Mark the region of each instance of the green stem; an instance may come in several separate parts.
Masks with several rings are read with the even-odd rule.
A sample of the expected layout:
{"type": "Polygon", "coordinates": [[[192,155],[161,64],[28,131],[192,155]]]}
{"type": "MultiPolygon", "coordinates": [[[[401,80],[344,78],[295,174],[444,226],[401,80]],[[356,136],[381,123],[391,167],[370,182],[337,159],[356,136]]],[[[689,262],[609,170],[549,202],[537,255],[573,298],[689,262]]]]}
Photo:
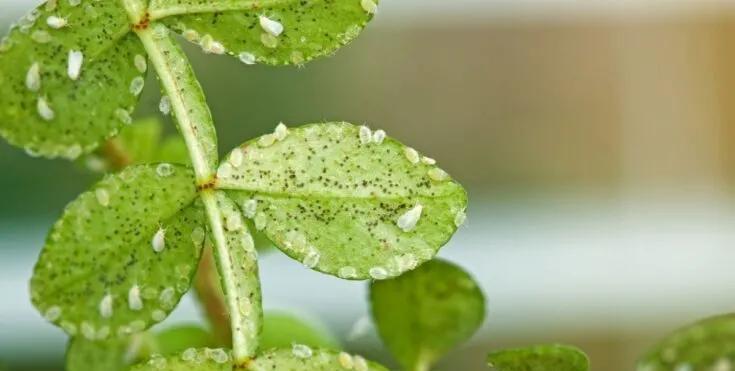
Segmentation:
{"type": "Polygon", "coordinates": [[[223,223],[223,216],[217,201],[217,192],[213,190],[215,183],[215,175],[218,162],[216,136],[212,119],[201,88],[185,55],[179,46],[169,35],[169,31],[164,25],[153,23],[150,27],[136,31],[144,46],[157,73],[164,91],[169,97],[179,130],[185,140],[193,166],[200,195],[205,207],[215,244],[215,254],[230,317],[230,324],[232,331],[233,356],[235,365],[245,365],[253,357],[258,346],[258,336],[262,321],[262,304],[260,296],[260,285],[257,273],[257,258],[253,255],[237,255],[238,260],[233,258],[235,246],[227,236],[227,232],[223,223]],[[247,300],[256,315],[243,315],[241,308],[242,300],[247,300]],[[250,293],[258,293],[249,298],[241,298],[238,289],[245,285],[250,293]],[[235,264],[251,267],[247,276],[238,275],[239,271],[235,264]]]}

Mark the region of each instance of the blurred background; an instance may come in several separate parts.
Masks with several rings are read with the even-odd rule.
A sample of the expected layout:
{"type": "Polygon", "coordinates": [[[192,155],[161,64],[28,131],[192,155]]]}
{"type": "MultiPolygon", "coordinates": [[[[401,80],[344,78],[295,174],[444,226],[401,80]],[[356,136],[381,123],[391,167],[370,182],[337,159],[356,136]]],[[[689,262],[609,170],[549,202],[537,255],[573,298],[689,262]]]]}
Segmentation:
{"type": "MultiPolygon", "coordinates": [[[[673,328],[706,316],[734,310],[735,273],[735,69],[735,3],[727,1],[529,0],[384,0],[376,19],[358,40],[331,58],[299,68],[246,67],[232,58],[206,56],[189,47],[196,72],[201,79],[220,132],[221,150],[226,150],[251,137],[271,131],[280,120],[290,125],[328,120],[344,120],[381,129],[439,160],[440,164],[468,188],[471,201],[468,222],[439,255],[464,266],[480,281],[488,300],[488,317],[474,338],[443,361],[437,370],[484,370],[485,353],[495,348],[555,341],[577,344],[591,356],[594,371],[632,370],[637,355],[673,328]]],[[[60,331],[46,323],[30,304],[27,283],[46,232],[66,204],[95,180],[85,170],[68,162],[33,159],[3,142],[0,148],[0,358],[14,370],[61,370],[65,339],[60,331]]],[[[287,309],[323,322],[346,347],[393,365],[372,328],[349,337],[354,323],[367,314],[365,284],[345,282],[307,270],[278,252],[262,257],[265,308],[287,309]]],[[[0,25],[4,27],[35,5],[35,1],[1,0],[0,25]]],[[[143,96],[139,117],[155,113],[159,96],[152,79],[143,96]]],[[[199,311],[188,298],[169,322],[199,320],[199,311]]]]}

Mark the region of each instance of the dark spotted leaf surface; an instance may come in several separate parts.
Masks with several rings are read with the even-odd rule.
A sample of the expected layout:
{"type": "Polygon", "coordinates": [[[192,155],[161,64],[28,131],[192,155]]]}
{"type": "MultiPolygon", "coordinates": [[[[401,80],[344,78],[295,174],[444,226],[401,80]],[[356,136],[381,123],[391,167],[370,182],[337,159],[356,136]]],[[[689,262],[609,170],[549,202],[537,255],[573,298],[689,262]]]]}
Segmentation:
{"type": "Polygon", "coordinates": [[[130,90],[135,81],[140,83],[145,71],[145,54],[138,38],[130,32],[129,21],[120,1],[84,1],[73,7],[67,1],[58,1],[53,11],[43,4],[21,19],[0,44],[0,118],[0,134],[12,144],[25,148],[28,153],[47,157],[63,157],[73,159],[84,153],[89,153],[103,140],[114,135],[128,119],[138,100],[137,89],[130,90]],[[69,76],[70,51],[81,51],[82,61],[76,81],[69,76]],[[46,107],[39,109],[39,100],[46,102],[46,107]],[[50,23],[59,28],[50,27],[50,23]]]}
{"type": "Polygon", "coordinates": [[[360,141],[360,128],[346,123],[331,123],[311,125],[267,135],[236,148],[219,168],[217,187],[226,190],[242,209],[245,215],[252,218],[257,229],[263,231],[279,249],[311,268],[347,279],[386,278],[398,275],[432,258],[449,239],[463,220],[467,200],[465,192],[459,184],[446,177],[436,181],[431,175],[440,170],[434,165],[425,164],[416,156],[406,156],[407,147],[387,137],[381,143],[360,141]],[[403,224],[412,216],[416,226],[403,224]],[[421,207],[420,215],[410,212],[421,207]]]}
{"type": "Polygon", "coordinates": [[[62,328],[71,335],[83,336],[89,340],[102,340],[113,337],[122,337],[141,331],[162,320],[173,310],[180,298],[189,288],[191,279],[197,265],[205,235],[205,218],[197,198],[192,171],[185,167],[166,164],[132,166],[117,174],[108,176],[68,205],[62,216],[52,228],[34,271],[31,283],[31,295],[33,303],[46,319],[62,328]]]}
{"type": "Polygon", "coordinates": [[[340,347],[337,341],[332,334],[317,324],[314,324],[289,313],[277,312],[266,312],[264,317],[263,332],[260,341],[260,349],[284,348],[289,346],[294,343],[303,344],[312,347],[319,347],[333,349],[339,349],[340,347]]]}
{"type": "MultiPolygon", "coordinates": [[[[242,370],[257,371],[324,371],[347,370],[374,371],[388,371],[383,366],[366,360],[362,356],[322,349],[311,348],[296,343],[293,347],[270,350],[258,355],[242,370]]],[[[191,348],[186,350],[179,355],[166,358],[159,356],[155,356],[148,361],[131,368],[134,371],[232,371],[232,364],[230,352],[222,349],[191,348]]]]}
{"type": "Polygon", "coordinates": [[[428,370],[433,363],[453,348],[466,340],[476,331],[483,321],[485,313],[485,303],[483,295],[478,286],[471,276],[456,265],[440,260],[433,260],[401,276],[390,280],[372,282],[370,289],[370,295],[373,317],[379,333],[385,344],[399,361],[404,369],[411,370],[415,369],[428,370]]]}
{"type": "Polygon", "coordinates": [[[640,361],[637,370],[642,371],[687,370],[726,370],[735,367],[735,314],[728,314],[705,319],[676,331],[665,338],[649,351],[640,361]]]}
{"type": "Polygon", "coordinates": [[[589,371],[589,362],[587,356],[580,350],[574,347],[563,345],[553,344],[555,345],[545,345],[514,349],[503,350],[491,353],[488,357],[488,364],[492,370],[497,371],[589,371]]]}
{"type": "Polygon", "coordinates": [[[371,0],[268,0],[264,1],[242,0],[152,0],[150,4],[151,17],[155,19],[166,17],[163,21],[181,33],[189,40],[200,44],[206,52],[220,54],[225,51],[247,63],[262,63],[274,65],[291,64],[300,65],[317,57],[331,54],[356,37],[373,16],[367,10],[376,4],[371,0]],[[273,24],[274,29],[261,26],[261,15],[282,26],[282,33],[278,34],[278,25],[273,24]]]}

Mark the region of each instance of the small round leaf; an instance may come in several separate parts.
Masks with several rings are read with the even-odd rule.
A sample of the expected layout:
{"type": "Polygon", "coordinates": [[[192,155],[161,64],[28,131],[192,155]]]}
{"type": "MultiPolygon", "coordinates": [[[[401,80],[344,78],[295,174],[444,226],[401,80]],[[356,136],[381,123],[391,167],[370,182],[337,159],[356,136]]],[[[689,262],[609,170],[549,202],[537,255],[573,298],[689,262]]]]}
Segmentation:
{"type": "Polygon", "coordinates": [[[152,19],[160,18],[190,41],[200,44],[205,52],[217,54],[227,53],[238,58],[245,64],[262,63],[273,65],[303,64],[315,58],[331,54],[358,36],[377,8],[377,0],[289,0],[273,2],[259,2],[236,0],[151,0],[150,11],[152,19]]]}
{"type": "Polygon", "coordinates": [[[642,371],[689,370],[727,370],[735,366],[735,313],[708,318],[675,331],[656,345],[639,361],[637,370],[642,371]]]}
{"type": "Polygon", "coordinates": [[[130,166],[120,173],[108,176],[70,204],[52,229],[35,268],[31,283],[31,301],[48,321],[60,326],[70,335],[79,335],[91,340],[103,340],[114,336],[122,337],[141,331],[162,320],[172,311],[183,294],[188,291],[201,251],[206,225],[203,211],[198,201],[192,172],[186,167],[167,164],[130,166]]]}
{"type": "Polygon", "coordinates": [[[383,279],[398,275],[433,257],[450,238],[463,218],[467,200],[465,190],[429,160],[421,161],[417,152],[390,138],[365,134],[369,129],[344,123],[309,125],[289,130],[280,125],[276,132],[246,143],[232,152],[218,170],[217,188],[226,190],[241,208],[246,217],[252,218],[255,228],[263,231],[279,249],[310,268],[347,279],[383,279]]]}
{"type": "Polygon", "coordinates": [[[146,69],[145,54],[138,38],[131,32],[127,14],[119,1],[86,1],[73,7],[69,1],[53,1],[54,6],[41,5],[17,22],[8,35],[0,41],[0,112],[0,135],[6,138],[11,144],[25,148],[29,154],[47,157],[61,157],[73,159],[96,148],[101,141],[114,135],[121,126],[128,122],[138,99],[146,69]]]}
{"type": "Polygon", "coordinates": [[[312,347],[318,347],[334,349],[339,349],[339,345],[334,336],[321,327],[306,321],[293,315],[281,312],[266,312],[264,316],[263,331],[260,341],[260,345],[261,349],[283,348],[289,346],[294,343],[304,344],[312,347]]]}
{"type": "Polygon", "coordinates": [[[499,371],[589,371],[589,362],[587,357],[582,351],[577,348],[564,345],[555,344],[553,345],[545,345],[523,348],[503,350],[491,353],[488,357],[488,364],[492,370],[499,371]]]}
{"type": "Polygon", "coordinates": [[[370,289],[370,295],[373,317],[379,333],[384,342],[405,370],[427,369],[447,352],[466,340],[476,331],[483,321],[485,313],[485,302],[483,294],[471,276],[456,265],[440,260],[433,260],[401,276],[390,280],[372,282],[370,289]]]}

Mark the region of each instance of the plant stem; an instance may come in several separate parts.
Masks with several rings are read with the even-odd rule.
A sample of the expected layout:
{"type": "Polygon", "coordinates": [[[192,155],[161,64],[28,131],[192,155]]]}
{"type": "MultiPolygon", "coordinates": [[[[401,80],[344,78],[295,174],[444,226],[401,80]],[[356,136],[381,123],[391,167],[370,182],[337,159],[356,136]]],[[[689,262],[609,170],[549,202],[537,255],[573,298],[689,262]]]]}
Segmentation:
{"type": "Polygon", "coordinates": [[[214,256],[211,245],[205,245],[195,278],[194,285],[195,290],[198,300],[201,304],[212,329],[217,343],[228,347],[232,347],[232,333],[230,327],[228,309],[220,283],[214,256]]]}
{"type": "Polygon", "coordinates": [[[223,216],[217,201],[217,193],[213,189],[216,181],[215,174],[218,163],[216,137],[210,111],[207,105],[200,85],[197,80],[185,55],[179,46],[169,35],[168,29],[162,24],[152,23],[150,27],[136,31],[146,50],[157,73],[164,91],[169,96],[178,127],[185,140],[194,170],[201,199],[204,204],[215,244],[215,253],[229,314],[232,333],[233,356],[235,366],[246,365],[253,356],[258,346],[258,337],[262,319],[262,309],[256,257],[248,255],[237,255],[242,259],[248,259],[253,261],[236,261],[233,257],[222,221],[223,216]],[[238,297],[238,287],[248,286],[250,292],[258,292],[250,303],[257,315],[250,316],[241,314],[240,303],[243,299],[238,297]],[[235,262],[240,265],[254,267],[253,274],[245,278],[237,276],[235,262]]]}

